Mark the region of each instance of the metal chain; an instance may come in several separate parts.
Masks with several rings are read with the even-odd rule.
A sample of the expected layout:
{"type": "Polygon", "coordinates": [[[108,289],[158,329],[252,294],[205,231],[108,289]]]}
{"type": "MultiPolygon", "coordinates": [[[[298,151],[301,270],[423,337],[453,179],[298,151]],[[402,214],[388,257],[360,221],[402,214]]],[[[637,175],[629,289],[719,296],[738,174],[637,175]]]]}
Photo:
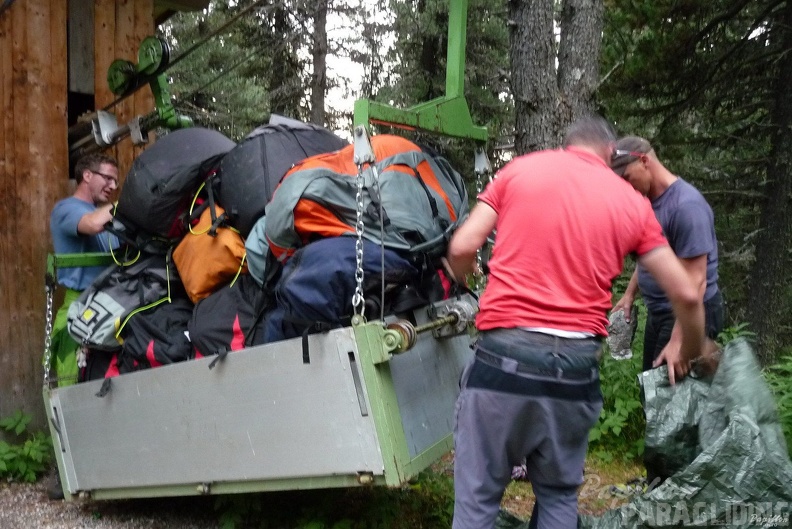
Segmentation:
{"type": "Polygon", "coordinates": [[[49,388],[52,350],[51,352],[53,321],[53,308],[54,286],[48,283],[45,287],[46,297],[45,333],[44,352],[44,373],[43,380],[44,386],[49,388]]]}
{"type": "MultiPolygon", "coordinates": [[[[483,272],[482,269],[483,264],[482,253],[482,249],[478,248],[476,252],[476,260],[477,270],[482,275],[476,276],[476,287],[479,288],[483,286],[482,283],[483,272]]],[[[483,189],[483,176],[481,172],[476,172],[476,194],[477,200],[483,189]]]]}
{"type": "MultiPolygon", "coordinates": [[[[482,258],[483,247],[476,250],[476,263],[478,272],[474,279],[475,283],[475,288],[480,291],[486,287],[487,277],[483,270],[483,256],[482,258]]],[[[477,171],[476,176],[476,195],[477,197],[483,192],[483,173],[477,171]]],[[[487,244],[485,240],[485,248],[487,244]]]]}
{"type": "Polygon", "coordinates": [[[356,223],[355,227],[356,239],[355,251],[356,255],[356,268],[355,272],[356,288],[352,300],[353,307],[356,314],[365,317],[365,301],[363,291],[363,281],[364,277],[363,262],[363,232],[364,228],[363,217],[363,185],[364,181],[362,164],[358,166],[358,173],[356,181],[357,186],[356,201],[356,223]]]}

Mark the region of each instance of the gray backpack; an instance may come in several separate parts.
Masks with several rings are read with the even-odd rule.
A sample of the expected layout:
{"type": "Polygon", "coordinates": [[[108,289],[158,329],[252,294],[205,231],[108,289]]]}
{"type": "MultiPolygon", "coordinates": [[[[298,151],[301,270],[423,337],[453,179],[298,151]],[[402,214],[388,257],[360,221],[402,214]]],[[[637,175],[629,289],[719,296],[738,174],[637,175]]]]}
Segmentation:
{"type": "MultiPolygon", "coordinates": [[[[468,214],[467,193],[461,176],[441,157],[428,154],[407,139],[390,135],[379,135],[372,138],[372,147],[376,157],[377,183],[371,167],[364,168],[362,200],[364,237],[389,249],[405,252],[415,258],[436,257],[444,254],[451,233],[468,214]]],[[[357,203],[356,179],[358,171],[353,162],[353,145],[335,152],[308,158],[285,175],[266,209],[266,238],[273,255],[281,262],[285,261],[296,249],[321,238],[355,234],[357,203]]]]}
{"type": "Polygon", "coordinates": [[[119,350],[122,344],[119,338],[125,325],[135,314],[170,301],[171,282],[179,283],[178,276],[170,260],[170,256],[150,255],[139,259],[130,266],[112,265],[102,272],[69,308],[67,316],[67,328],[69,333],[77,342],[95,349],[106,350],[119,350]]]}

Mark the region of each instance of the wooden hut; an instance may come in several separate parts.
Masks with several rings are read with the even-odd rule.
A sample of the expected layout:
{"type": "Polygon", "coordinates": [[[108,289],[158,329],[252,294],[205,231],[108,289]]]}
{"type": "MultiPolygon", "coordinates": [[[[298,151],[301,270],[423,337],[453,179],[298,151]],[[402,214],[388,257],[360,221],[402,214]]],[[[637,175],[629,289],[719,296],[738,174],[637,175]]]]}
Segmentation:
{"type": "MultiPolygon", "coordinates": [[[[209,0],[0,0],[0,419],[20,410],[33,415],[36,428],[45,425],[41,395],[46,301],[44,287],[46,256],[51,249],[49,214],[55,202],[71,193],[75,185],[69,174],[69,131],[88,114],[111,104],[115,98],[108,88],[107,71],[113,60],[121,58],[136,62],[140,43],[146,37],[154,34],[156,26],[176,11],[201,9],[207,6],[209,0]]],[[[120,123],[125,123],[135,116],[147,114],[154,109],[150,91],[145,88],[111,108],[120,123]]],[[[119,173],[124,176],[139,148],[127,139],[107,151],[119,160],[119,173]]]]}

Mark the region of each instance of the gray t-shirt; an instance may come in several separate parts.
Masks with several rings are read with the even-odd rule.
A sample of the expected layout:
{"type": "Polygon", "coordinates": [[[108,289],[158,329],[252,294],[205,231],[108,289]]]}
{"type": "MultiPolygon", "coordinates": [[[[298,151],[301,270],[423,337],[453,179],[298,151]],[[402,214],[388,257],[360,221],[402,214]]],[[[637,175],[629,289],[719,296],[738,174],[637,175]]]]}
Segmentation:
{"type": "MultiPolygon", "coordinates": [[[[707,254],[707,285],[704,297],[705,302],[718,292],[718,253],[713,211],[700,192],[694,187],[679,177],[664,193],[651,202],[654,212],[672,249],[679,258],[691,258],[707,254]]],[[[664,293],[649,272],[639,265],[638,270],[638,284],[645,303],[650,311],[654,312],[671,310],[671,305],[664,293]]]]}

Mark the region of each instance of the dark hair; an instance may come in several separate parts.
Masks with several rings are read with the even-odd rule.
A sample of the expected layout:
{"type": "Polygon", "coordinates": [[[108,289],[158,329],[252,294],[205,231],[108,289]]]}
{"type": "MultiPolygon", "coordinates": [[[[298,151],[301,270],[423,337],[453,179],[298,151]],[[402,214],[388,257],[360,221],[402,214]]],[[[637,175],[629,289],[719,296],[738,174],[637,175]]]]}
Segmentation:
{"type": "Polygon", "coordinates": [[[566,130],[563,145],[565,148],[572,145],[582,145],[594,147],[608,146],[616,141],[616,136],[612,127],[606,120],[599,116],[595,115],[589,115],[580,118],[573,122],[566,130]]]}
{"type": "Polygon", "coordinates": [[[87,170],[90,171],[99,171],[101,164],[108,164],[118,168],[118,163],[115,158],[107,155],[95,153],[87,155],[79,159],[75,165],[74,174],[77,184],[81,183],[83,179],[83,172],[87,170]]]}

